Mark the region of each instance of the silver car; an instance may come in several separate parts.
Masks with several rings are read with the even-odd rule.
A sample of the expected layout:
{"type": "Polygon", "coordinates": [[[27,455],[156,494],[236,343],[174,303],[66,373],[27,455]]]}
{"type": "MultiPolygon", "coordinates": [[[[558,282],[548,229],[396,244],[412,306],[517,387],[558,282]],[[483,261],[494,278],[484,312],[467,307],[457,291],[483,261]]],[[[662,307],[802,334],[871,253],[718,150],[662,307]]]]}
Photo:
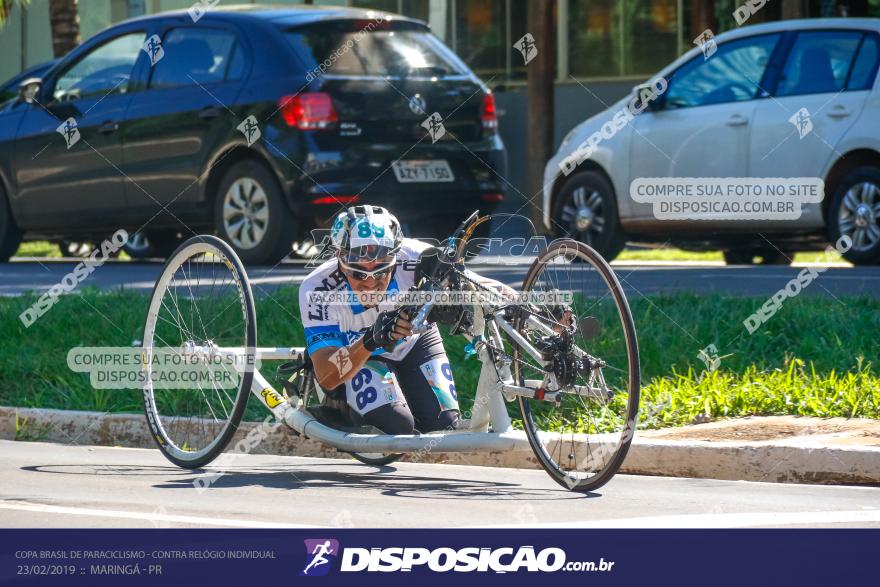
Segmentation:
{"type": "Polygon", "coordinates": [[[569,234],[592,245],[608,258],[614,258],[628,242],[666,243],[693,250],[722,248],[728,263],[751,263],[759,256],[764,263],[788,263],[795,251],[820,249],[843,238],[851,244],[843,256],[856,265],[880,262],[880,93],[876,76],[880,59],[880,19],[809,19],[747,26],[704,40],[626,98],[571,130],[545,168],[543,203],[544,225],[557,235],[569,234]],[[634,200],[631,187],[641,178],[815,178],[824,183],[815,202],[803,204],[796,219],[659,219],[652,204],[634,200]],[[635,106],[634,116],[619,116],[622,110],[635,106]]]}

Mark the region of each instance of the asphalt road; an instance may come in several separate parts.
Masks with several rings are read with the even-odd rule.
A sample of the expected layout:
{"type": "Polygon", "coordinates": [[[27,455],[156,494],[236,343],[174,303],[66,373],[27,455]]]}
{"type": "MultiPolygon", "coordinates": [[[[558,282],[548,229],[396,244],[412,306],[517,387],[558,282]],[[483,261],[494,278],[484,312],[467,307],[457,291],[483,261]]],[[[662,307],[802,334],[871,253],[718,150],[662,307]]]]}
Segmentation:
{"type": "MultiPolygon", "coordinates": [[[[680,292],[742,296],[769,296],[782,288],[801,271],[803,267],[756,266],[656,265],[615,264],[615,270],[628,296],[633,297],[652,294],[680,292]]],[[[0,295],[9,296],[29,291],[43,292],[56,284],[76,266],[77,260],[51,260],[23,261],[0,264],[0,295]]],[[[880,297],[880,267],[832,267],[826,269],[815,281],[803,290],[806,295],[840,296],[865,295],[880,297]]],[[[108,261],[89,276],[79,287],[124,288],[149,293],[163,267],[161,263],[141,263],[108,261]]],[[[284,263],[273,267],[248,267],[248,274],[256,295],[265,294],[280,286],[300,283],[309,270],[303,263],[284,263]]],[[[529,264],[518,260],[519,264],[470,264],[472,269],[488,277],[500,280],[514,287],[520,286],[529,264]]]]}
{"type": "Polygon", "coordinates": [[[209,489],[199,492],[192,483],[201,473],[174,468],[156,450],[60,445],[43,443],[0,441],[0,527],[483,527],[487,526],[568,527],[729,527],[786,526],[880,527],[880,497],[876,488],[822,486],[629,476],[619,475],[595,494],[583,495],[565,491],[550,480],[543,471],[413,463],[398,463],[379,469],[348,460],[256,455],[242,455],[209,489]]]}

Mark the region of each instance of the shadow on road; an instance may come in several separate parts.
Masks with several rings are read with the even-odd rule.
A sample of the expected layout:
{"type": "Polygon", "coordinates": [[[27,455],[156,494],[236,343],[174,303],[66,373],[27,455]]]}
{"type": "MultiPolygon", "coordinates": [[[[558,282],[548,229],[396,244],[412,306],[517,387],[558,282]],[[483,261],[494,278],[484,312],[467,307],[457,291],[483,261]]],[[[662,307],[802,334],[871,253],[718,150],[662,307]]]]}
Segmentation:
{"type": "Polygon", "coordinates": [[[320,463],[297,466],[259,467],[236,467],[227,469],[185,470],[176,467],[91,464],[65,465],[34,465],[21,468],[32,472],[71,475],[111,475],[137,477],[165,477],[164,482],[153,484],[154,489],[180,489],[204,487],[215,490],[255,487],[284,490],[334,488],[342,487],[375,492],[388,496],[433,499],[551,500],[601,497],[600,493],[574,493],[558,487],[531,488],[505,481],[500,477],[496,480],[477,480],[430,477],[403,473],[394,465],[377,467],[342,461],[338,463],[320,463]]]}

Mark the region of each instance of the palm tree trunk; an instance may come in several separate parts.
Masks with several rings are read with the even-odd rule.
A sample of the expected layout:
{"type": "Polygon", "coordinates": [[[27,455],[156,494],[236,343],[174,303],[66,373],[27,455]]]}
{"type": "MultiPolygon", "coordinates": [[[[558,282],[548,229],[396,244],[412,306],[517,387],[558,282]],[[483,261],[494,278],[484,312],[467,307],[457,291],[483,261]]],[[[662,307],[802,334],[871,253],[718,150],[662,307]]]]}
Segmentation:
{"type": "Polygon", "coordinates": [[[53,48],[53,53],[56,58],[63,56],[79,44],[80,38],[78,7],[78,0],[49,0],[50,23],[52,32],[53,48]]]}
{"type": "Polygon", "coordinates": [[[527,31],[533,34],[536,52],[533,63],[527,64],[527,134],[529,158],[527,168],[527,194],[528,216],[533,222],[539,233],[545,233],[541,207],[534,202],[541,202],[544,167],[547,160],[553,155],[554,141],[554,105],[556,50],[555,32],[556,8],[555,1],[528,2],[527,14],[527,31]]]}

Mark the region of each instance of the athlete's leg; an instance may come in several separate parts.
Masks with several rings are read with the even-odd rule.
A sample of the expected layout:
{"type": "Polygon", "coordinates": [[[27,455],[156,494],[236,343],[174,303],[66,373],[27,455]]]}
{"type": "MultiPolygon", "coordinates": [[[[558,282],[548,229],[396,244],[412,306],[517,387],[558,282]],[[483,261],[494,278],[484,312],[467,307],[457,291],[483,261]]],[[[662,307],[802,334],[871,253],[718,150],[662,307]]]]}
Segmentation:
{"type": "Polygon", "coordinates": [[[346,382],[346,400],[359,421],[376,427],[388,434],[413,434],[414,420],[394,373],[385,362],[370,360],[353,377],[346,382]]]}
{"type": "Polygon", "coordinates": [[[386,404],[371,410],[362,416],[358,416],[364,423],[375,427],[387,434],[402,435],[406,435],[413,434],[415,428],[414,419],[412,414],[405,403],[401,402],[393,402],[395,403],[386,404]]]}
{"type": "Polygon", "coordinates": [[[436,326],[432,326],[429,330],[422,334],[414,346],[402,360],[393,363],[394,370],[410,410],[414,416],[416,428],[422,432],[457,428],[459,424],[459,409],[454,381],[450,365],[440,336],[436,326]]]}

